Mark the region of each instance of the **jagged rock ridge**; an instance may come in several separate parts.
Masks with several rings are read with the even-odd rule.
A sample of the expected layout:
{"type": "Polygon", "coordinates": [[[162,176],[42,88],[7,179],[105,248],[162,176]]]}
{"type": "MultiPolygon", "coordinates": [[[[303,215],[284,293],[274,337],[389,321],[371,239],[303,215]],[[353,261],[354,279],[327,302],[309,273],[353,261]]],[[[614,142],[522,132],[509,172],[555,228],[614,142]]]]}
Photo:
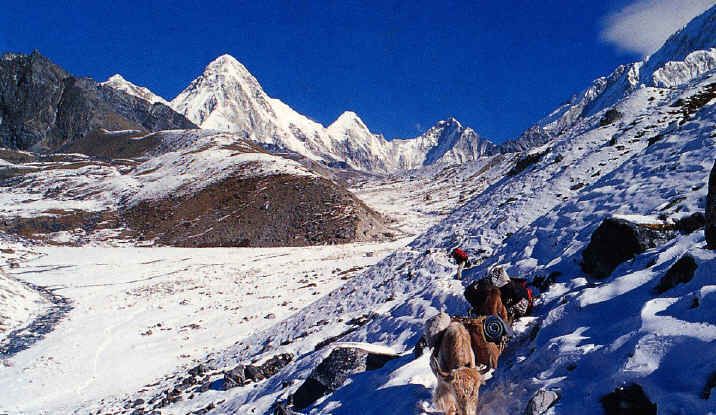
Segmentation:
{"type": "Polygon", "coordinates": [[[89,133],[104,129],[109,131],[124,130],[155,131],[169,129],[191,129],[197,127],[187,119],[162,103],[152,103],[107,85],[99,84],[88,78],[76,78],[36,51],[29,55],[15,54],[4,54],[0,60],[0,146],[17,149],[41,151],[51,151],[80,139],[89,133]]]}

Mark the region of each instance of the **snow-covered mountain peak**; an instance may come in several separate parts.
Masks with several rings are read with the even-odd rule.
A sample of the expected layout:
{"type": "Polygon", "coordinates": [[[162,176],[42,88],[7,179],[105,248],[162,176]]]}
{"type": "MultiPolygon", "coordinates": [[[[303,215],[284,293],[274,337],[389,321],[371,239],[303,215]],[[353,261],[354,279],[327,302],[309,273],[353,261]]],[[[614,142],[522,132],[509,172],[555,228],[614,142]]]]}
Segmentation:
{"type": "Polygon", "coordinates": [[[225,54],[218,57],[207,65],[204,71],[204,75],[221,73],[226,75],[235,76],[238,78],[245,78],[258,84],[258,83],[245,66],[232,56],[228,54],[225,54]]]}
{"type": "Polygon", "coordinates": [[[105,83],[106,84],[114,84],[125,83],[127,82],[125,78],[121,75],[117,73],[109,77],[105,83]]]}
{"type": "Polygon", "coordinates": [[[328,128],[297,112],[278,99],[269,97],[246,67],[230,55],[225,54],[217,58],[206,66],[204,72],[173,100],[171,105],[174,109],[205,129],[234,132],[244,132],[252,139],[273,148],[281,148],[297,152],[315,160],[323,160],[328,163],[342,162],[356,169],[374,172],[391,172],[402,169],[410,169],[437,162],[460,162],[473,160],[495,146],[481,138],[471,129],[467,129],[453,117],[441,121],[421,136],[414,139],[386,141],[382,135],[372,133],[356,113],[352,111],[344,111],[328,128]],[[450,157],[443,158],[448,152],[450,157]],[[459,149],[452,150],[457,145],[459,149]]]}
{"type": "Polygon", "coordinates": [[[441,127],[443,128],[447,127],[462,128],[462,124],[455,118],[451,116],[446,120],[442,120],[437,123],[437,127],[441,127]]]}
{"type": "Polygon", "coordinates": [[[365,124],[355,112],[351,111],[344,111],[327,129],[331,132],[341,132],[347,130],[358,129],[362,130],[369,131],[368,127],[365,124]]]}
{"type": "Polygon", "coordinates": [[[143,99],[153,104],[156,103],[160,103],[169,106],[169,104],[165,99],[149,90],[148,88],[138,86],[128,81],[120,74],[114,74],[101,84],[126,93],[143,99]]]}
{"type": "Polygon", "coordinates": [[[669,62],[679,62],[683,61],[695,51],[706,50],[710,50],[716,47],[716,4],[702,14],[693,19],[685,26],[670,36],[660,49],[646,59],[640,71],[640,77],[643,83],[650,84],[652,81],[652,74],[669,62]]]}

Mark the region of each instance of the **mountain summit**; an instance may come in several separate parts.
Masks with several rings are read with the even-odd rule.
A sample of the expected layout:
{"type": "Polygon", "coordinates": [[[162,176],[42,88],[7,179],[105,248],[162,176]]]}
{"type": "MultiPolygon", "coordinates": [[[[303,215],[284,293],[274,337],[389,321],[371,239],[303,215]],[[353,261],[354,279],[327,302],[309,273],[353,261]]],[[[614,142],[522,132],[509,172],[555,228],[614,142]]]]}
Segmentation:
{"type": "Polygon", "coordinates": [[[116,90],[119,90],[131,95],[138,97],[153,104],[156,103],[160,103],[169,106],[169,103],[163,98],[155,94],[147,88],[138,86],[128,81],[119,74],[115,74],[99,85],[110,87],[116,90]]]}
{"type": "Polygon", "coordinates": [[[174,109],[205,129],[245,133],[250,138],[264,145],[293,151],[328,164],[340,162],[356,169],[374,172],[391,172],[402,169],[409,169],[435,163],[473,160],[492,150],[495,146],[482,138],[471,129],[464,127],[454,119],[442,121],[423,135],[414,139],[387,141],[382,135],[373,133],[354,111],[345,111],[330,126],[326,127],[295,111],[282,101],[268,96],[254,76],[237,60],[226,53],[208,64],[203,73],[175,98],[170,103],[174,109]]]}

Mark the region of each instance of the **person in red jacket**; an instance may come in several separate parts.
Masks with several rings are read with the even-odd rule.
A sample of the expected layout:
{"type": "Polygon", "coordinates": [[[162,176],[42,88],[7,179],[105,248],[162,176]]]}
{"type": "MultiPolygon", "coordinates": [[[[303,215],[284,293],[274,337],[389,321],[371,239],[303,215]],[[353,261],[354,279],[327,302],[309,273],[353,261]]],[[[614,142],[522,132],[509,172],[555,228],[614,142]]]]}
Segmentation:
{"type": "Polygon", "coordinates": [[[459,248],[455,248],[452,252],[451,256],[455,260],[458,265],[458,271],[455,279],[462,280],[462,272],[467,264],[469,268],[469,259],[467,254],[463,250],[459,248]]]}

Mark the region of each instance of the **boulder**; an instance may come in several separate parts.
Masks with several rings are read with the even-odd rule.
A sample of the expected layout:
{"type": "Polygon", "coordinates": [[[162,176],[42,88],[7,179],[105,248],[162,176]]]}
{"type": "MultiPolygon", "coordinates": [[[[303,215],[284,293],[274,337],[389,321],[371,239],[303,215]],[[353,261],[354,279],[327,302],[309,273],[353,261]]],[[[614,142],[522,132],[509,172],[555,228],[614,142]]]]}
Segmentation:
{"type": "Polygon", "coordinates": [[[710,174],[708,192],[706,202],[706,213],[705,211],[706,220],[705,235],[708,247],[711,249],[716,249],[716,161],[710,174]]]}
{"type": "Polygon", "coordinates": [[[615,218],[606,218],[592,235],[590,242],[582,254],[582,270],[589,275],[596,278],[607,278],[619,264],[649,249],[664,243],[673,236],[672,232],[647,225],[634,223],[623,219],[615,218]]]}
{"type": "Polygon", "coordinates": [[[682,234],[686,235],[690,234],[699,229],[705,226],[706,220],[705,215],[701,212],[697,212],[693,214],[678,220],[675,224],[677,228],[682,234]]]}
{"type": "Polygon", "coordinates": [[[351,375],[380,368],[387,362],[399,356],[380,353],[374,353],[355,347],[341,346],[333,350],[328,357],[321,362],[292,396],[293,406],[295,410],[304,410],[319,398],[340,388],[351,375]]]}
{"type": "Polygon", "coordinates": [[[600,120],[600,127],[603,126],[609,125],[622,118],[622,113],[621,113],[615,109],[609,109],[600,120]]]}
{"type": "Polygon", "coordinates": [[[676,286],[677,284],[689,282],[693,277],[698,266],[695,260],[692,256],[687,254],[682,257],[669,268],[664,276],[661,278],[659,283],[656,288],[658,293],[662,293],[676,286]]]}
{"type": "Polygon", "coordinates": [[[224,373],[224,386],[227,390],[232,387],[241,386],[245,383],[246,379],[245,368],[243,365],[238,365],[233,369],[229,371],[224,373]]]}
{"type": "Polygon", "coordinates": [[[602,397],[601,402],[606,415],[657,415],[657,408],[656,404],[652,403],[644,393],[641,387],[635,383],[630,385],[617,387],[614,392],[608,394],[602,397]]]}
{"type": "Polygon", "coordinates": [[[207,366],[203,364],[199,364],[193,368],[188,371],[189,374],[193,376],[200,377],[204,375],[205,373],[209,371],[208,367],[207,366]]]}
{"type": "Polygon", "coordinates": [[[549,390],[539,390],[530,400],[524,412],[524,415],[540,415],[548,410],[559,398],[558,394],[556,392],[549,390]]]}

